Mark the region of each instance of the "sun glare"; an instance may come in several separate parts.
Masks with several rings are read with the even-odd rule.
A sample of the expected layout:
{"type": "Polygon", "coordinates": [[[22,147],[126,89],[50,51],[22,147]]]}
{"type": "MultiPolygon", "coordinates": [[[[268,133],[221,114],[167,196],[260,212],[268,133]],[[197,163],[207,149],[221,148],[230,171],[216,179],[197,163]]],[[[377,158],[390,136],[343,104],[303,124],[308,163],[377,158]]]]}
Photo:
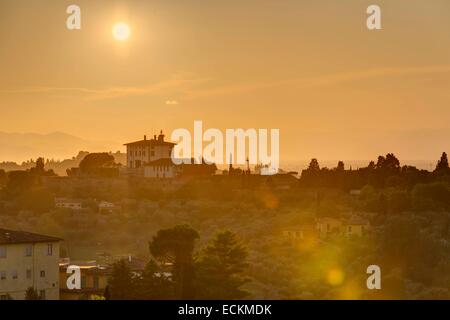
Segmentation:
{"type": "Polygon", "coordinates": [[[114,25],[113,30],[112,32],[115,39],[119,41],[124,41],[128,39],[130,35],[130,29],[128,25],[124,23],[118,23],[114,25]]]}

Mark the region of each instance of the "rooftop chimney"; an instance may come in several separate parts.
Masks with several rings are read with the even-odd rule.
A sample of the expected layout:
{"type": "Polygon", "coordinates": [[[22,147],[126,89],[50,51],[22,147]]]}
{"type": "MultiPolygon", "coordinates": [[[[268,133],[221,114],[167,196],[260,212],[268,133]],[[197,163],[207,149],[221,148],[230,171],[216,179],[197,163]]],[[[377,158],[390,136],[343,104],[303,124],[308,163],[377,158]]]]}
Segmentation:
{"type": "Polygon", "coordinates": [[[161,129],[160,134],[158,137],[158,141],[163,142],[164,141],[164,137],[165,137],[162,130],[161,129]]]}
{"type": "Polygon", "coordinates": [[[144,135],[144,141],[148,140],[147,139],[147,137],[148,136],[144,135]]]}

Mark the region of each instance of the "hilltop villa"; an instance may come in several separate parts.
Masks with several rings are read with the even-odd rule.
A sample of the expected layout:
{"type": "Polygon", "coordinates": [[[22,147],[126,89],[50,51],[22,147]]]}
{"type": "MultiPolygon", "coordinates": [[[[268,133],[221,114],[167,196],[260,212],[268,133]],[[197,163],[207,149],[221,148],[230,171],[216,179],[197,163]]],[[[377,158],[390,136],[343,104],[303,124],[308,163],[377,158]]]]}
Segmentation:
{"type": "Polygon", "coordinates": [[[162,131],[158,136],[154,135],[153,139],[148,139],[144,134],[144,139],[137,141],[125,144],[127,151],[127,166],[130,174],[150,178],[169,179],[181,176],[204,175],[210,175],[215,174],[217,167],[213,164],[209,165],[203,162],[202,164],[189,164],[175,165],[172,160],[172,153],[173,149],[176,144],[171,142],[165,141],[165,136],[162,131]]]}

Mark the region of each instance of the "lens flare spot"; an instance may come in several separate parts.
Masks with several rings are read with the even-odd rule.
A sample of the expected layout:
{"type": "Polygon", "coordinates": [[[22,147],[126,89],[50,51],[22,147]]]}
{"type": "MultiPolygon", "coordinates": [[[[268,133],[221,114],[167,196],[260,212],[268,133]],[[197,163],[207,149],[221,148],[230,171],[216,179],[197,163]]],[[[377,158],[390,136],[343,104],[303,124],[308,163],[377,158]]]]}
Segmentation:
{"type": "Polygon", "coordinates": [[[338,286],[342,284],[345,278],[345,274],[344,273],[341,269],[336,268],[329,270],[327,274],[327,283],[333,286],[338,286]]]}

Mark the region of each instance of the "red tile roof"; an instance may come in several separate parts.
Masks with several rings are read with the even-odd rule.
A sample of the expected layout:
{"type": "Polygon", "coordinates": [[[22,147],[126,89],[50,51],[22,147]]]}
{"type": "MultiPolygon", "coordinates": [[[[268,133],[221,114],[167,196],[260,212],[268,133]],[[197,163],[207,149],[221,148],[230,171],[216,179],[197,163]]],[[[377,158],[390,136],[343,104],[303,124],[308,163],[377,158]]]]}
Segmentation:
{"type": "Polygon", "coordinates": [[[50,242],[57,242],[63,239],[55,237],[20,231],[16,231],[4,229],[0,229],[0,245],[5,244],[33,243],[50,242]]]}
{"type": "Polygon", "coordinates": [[[175,166],[171,158],[162,158],[152,161],[149,162],[144,165],[147,166],[175,166]]]}
{"type": "Polygon", "coordinates": [[[124,144],[126,146],[173,146],[177,144],[165,141],[150,139],[152,140],[141,140],[124,144]]]}

